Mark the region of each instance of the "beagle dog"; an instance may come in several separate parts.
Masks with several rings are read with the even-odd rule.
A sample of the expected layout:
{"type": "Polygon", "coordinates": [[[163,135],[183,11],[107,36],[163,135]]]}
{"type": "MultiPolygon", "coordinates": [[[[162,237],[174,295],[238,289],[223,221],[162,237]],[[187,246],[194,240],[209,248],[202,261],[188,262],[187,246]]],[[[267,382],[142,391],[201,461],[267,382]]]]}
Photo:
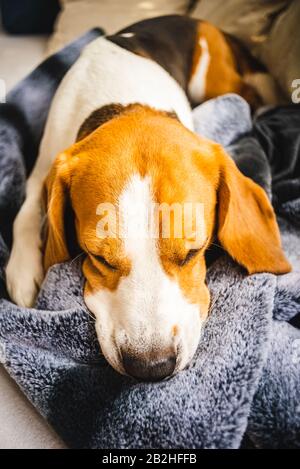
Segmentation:
{"type": "Polygon", "coordinates": [[[14,223],[12,252],[6,269],[7,287],[12,299],[21,306],[32,306],[45,272],[51,265],[82,255],[82,270],[85,278],[84,297],[86,305],[95,317],[96,331],[103,354],[115,370],[142,380],[157,380],[165,378],[185,368],[195,353],[210,306],[210,295],[205,282],[206,272],[205,253],[216,236],[223,249],[250,274],[259,272],[286,273],[291,268],[282,250],[279,230],[273,209],[263,189],[242,174],[220,145],[196,135],[193,131],[191,105],[229,91],[241,94],[255,108],[262,98],[245,80],[245,74],[250,74],[254,64],[245,53],[240,59],[241,47],[210,24],[185,17],[169,16],[140,22],[112,36],[98,38],[86,46],[80,57],[64,77],[53,100],[35,166],[27,182],[26,198],[14,223]],[[41,234],[43,199],[46,205],[47,228],[44,241],[41,234]],[[192,226],[178,235],[175,223],[192,226]],[[189,221],[185,217],[182,207],[188,207],[189,221]],[[167,235],[162,231],[167,217],[168,223],[167,235]],[[165,212],[160,207],[171,208],[165,212]]]}

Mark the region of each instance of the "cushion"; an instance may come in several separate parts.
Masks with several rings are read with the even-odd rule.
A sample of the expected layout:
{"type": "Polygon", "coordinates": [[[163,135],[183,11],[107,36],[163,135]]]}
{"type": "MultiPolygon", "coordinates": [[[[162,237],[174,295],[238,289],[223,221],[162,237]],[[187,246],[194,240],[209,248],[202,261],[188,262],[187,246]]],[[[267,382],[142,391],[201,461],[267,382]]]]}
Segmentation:
{"type": "Polygon", "coordinates": [[[300,26],[300,2],[292,1],[288,7],[281,12],[274,20],[269,33],[263,42],[259,43],[253,47],[253,52],[268,68],[280,84],[288,99],[290,100],[294,89],[293,85],[293,81],[300,78],[300,34],[299,30],[300,26]]]}
{"type": "Polygon", "coordinates": [[[49,42],[48,49],[49,54],[55,52],[72,40],[86,31],[96,26],[100,26],[109,34],[114,33],[128,25],[146,18],[169,14],[184,14],[188,11],[189,0],[167,0],[163,1],[159,0],[144,1],[138,0],[106,0],[61,0],[62,10],[58,17],[55,27],[55,32],[49,42]]]}
{"type": "Polygon", "coordinates": [[[226,0],[198,0],[192,13],[194,17],[205,19],[211,22],[223,30],[239,38],[258,59],[267,67],[269,71],[277,80],[287,98],[291,100],[292,81],[300,76],[300,37],[299,33],[300,15],[300,2],[292,2],[288,0],[226,0]]]}
{"type": "Polygon", "coordinates": [[[6,31],[13,34],[43,34],[52,32],[53,25],[60,8],[58,0],[1,0],[0,5],[3,25],[6,31]]]}
{"type": "Polygon", "coordinates": [[[250,46],[255,41],[260,41],[263,33],[269,29],[272,23],[272,19],[276,13],[282,9],[289,0],[226,0],[226,2],[223,0],[197,0],[191,16],[207,20],[211,22],[225,31],[241,39],[245,43],[250,46]]]}

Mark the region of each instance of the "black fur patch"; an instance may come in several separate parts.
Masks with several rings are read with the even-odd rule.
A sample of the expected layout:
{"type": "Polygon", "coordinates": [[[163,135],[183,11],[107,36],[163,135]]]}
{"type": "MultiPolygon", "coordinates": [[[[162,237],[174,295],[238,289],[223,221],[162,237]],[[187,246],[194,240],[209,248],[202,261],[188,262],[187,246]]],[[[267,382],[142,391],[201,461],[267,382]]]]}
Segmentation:
{"type": "Polygon", "coordinates": [[[151,59],[163,67],[181,86],[186,92],[192,65],[194,49],[196,43],[199,20],[191,18],[187,16],[174,15],[153,18],[138,22],[120,31],[116,35],[107,36],[107,39],[127,50],[137,54],[151,59]],[[123,33],[133,33],[133,37],[122,37],[123,33]]]}
{"type": "MultiPolygon", "coordinates": [[[[112,103],[97,109],[91,113],[89,117],[84,121],[79,130],[77,136],[76,141],[79,141],[85,138],[103,124],[125,112],[132,110],[136,107],[142,107],[144,106],[138,103],[133,103],[129,105],[125,106],[118,103],[112,103]]],[[[173,111],[169,112],[165,111],[161,111],[163,115],[173,118],[178,119],[177,114],[173,111]]]]}
{"type": "Polygon", "coordinates": [[[94,131],[100,126],[121,114],[126,109],[123,105],[116,103],[111,103],[113,104],[106,105],[92,112],[88,118],[84,121],[80,128],[78,132],[76,141],[82,140],[94,131]]]}

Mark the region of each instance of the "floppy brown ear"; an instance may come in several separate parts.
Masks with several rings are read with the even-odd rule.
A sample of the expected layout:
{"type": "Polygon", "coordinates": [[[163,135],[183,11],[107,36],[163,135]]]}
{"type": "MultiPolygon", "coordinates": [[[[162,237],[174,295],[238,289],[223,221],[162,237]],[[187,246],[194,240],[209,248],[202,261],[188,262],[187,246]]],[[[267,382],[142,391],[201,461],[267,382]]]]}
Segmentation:
{"type": "Polygon", "coordinates": [[[282,274],[290,271],[291,267],[284,254],[281,244],[280,234],[273,208],[264,190],[250,179],[246,177],[239,171],[234,162],[224,151],[220,149],[219,160],[220,176],[218,192],[218,238],[224,249],[240,264],[246,268],[249,273],[267,272],[277,274],[282,274]]]}
{"type": "Polygon", "coordinates": [[[65,229],[66,229],[67,210],[69,209],[69,198],[70,176],[71,168],[68,160],[70,157],[65,153],[57,156],[45,181],[44,186],[45,205],[47,214],[47,226],[44,255],[44,265],[45,271],[54,264],[63,262],[70,259],[70,255],[67,242],[65,229]]]}

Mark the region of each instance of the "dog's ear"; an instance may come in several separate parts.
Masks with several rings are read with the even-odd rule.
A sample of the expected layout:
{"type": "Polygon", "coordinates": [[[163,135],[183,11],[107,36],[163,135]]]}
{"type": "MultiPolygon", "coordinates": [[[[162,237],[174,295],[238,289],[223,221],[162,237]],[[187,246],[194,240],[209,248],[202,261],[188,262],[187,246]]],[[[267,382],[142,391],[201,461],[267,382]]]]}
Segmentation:
{"type": "Polygon", "coordinates": [[[246,177],[239,171],[234,162],[221,148],[218,153],[219,167],[218,210],[218,237],[222,246],[230,255],[250,273],[266,272],[280,274],[289,272],[291,267],[284,254],[281,244],[280,234],[273,208],[264,190],[250,179],[246,177]]]}
{"type": "Polygon", "coordinates": [[[76,157],[69,156],[66,152],[57,156],[45,181],[44,186],[44,199],[47,216],[47,220],[44,255],[44,265],[45,271],[54,264],[63,262],[73,257],[75,233],[74,220],[69,195],[71,174],[74,167],[76,157]]]}

